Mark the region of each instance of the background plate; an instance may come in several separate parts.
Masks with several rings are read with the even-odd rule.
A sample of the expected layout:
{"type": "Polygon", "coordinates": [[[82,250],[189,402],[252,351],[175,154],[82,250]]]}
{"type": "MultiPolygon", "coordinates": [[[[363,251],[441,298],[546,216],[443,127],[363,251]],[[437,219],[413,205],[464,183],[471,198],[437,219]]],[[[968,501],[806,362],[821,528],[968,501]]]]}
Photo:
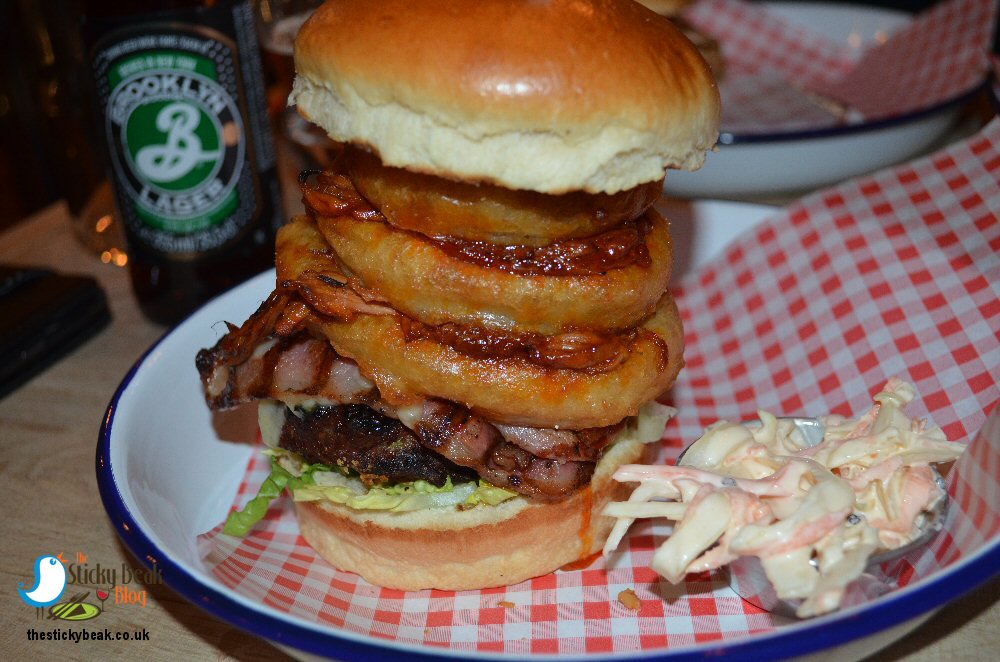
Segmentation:
{"type": "MultiPolygon", "coordinates": [[[[717,152],[709,153],[704,167],[697,172],[669,171],[664,186],[667,195],[683,197],[724,198],[782,196],[813,189],[900,162],[934,148],[954,128],[964,103],[979,89],[978,85],[957,97],[892,118],[843,126],[821,127],[782,132],[768,132],[765,127],[753,132],[731,132],[723,125],[717,152]]],[[[872,44],[911,19],[909,14],[891,10],[847,4],[792,2],[768,4],[770,9],[787,20],[808,28],[829,39],[859,48],[872,44]]]]}

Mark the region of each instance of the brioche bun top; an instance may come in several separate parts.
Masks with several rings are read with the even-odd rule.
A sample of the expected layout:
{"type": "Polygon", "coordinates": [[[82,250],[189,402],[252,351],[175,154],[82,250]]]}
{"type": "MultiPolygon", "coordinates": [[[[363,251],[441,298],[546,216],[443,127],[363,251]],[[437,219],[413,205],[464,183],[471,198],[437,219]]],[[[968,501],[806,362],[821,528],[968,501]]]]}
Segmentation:
{"type": "Polygon", "coordinates": [[[369,147],[388,165],[465,181],[483,181],[511,188],[556,193],[578,190],[613,193],[662,178],[666,168],[698,169],[718,136],[720,102],[713,76],[696,48],[668,21],[633,0],[555,0],[536,2],[509,0],[379,0],[328,0],[302,27],[295,44],[296,79],[290,102],[335,140],[369,147]]]}

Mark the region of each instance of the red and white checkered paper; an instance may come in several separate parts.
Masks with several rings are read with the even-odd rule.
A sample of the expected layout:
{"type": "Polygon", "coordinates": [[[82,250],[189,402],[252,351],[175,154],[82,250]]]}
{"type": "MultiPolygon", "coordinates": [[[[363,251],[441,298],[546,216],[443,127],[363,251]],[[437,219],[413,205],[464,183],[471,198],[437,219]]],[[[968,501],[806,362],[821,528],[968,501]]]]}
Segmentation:
{"type": "MultiPolygon", "coordinates": [[[[970,442],[1000,398],[1000,118],[976,136],[931,157],[811,195],[764,222],[734,242],[721,259],[683,280],[677,293],[686,329],[686,366],[668,398],[681,412],[668,426],[658,461],[669,462],[713,420],[750,418],[759,406],[778,414],[861,413],[889,376],[898,375],[916,384],[920,395],[910,413],[931,418],[954,441],[970,442]]],[[[359,634],[422,646],[523,655],[534,653],[603,653],[652,650],[750,636],[779,627],[782,621],[743,602],[727,587],[724,576],[690,575],[681,586],[672,586],[648,568],[653,552],[668,532],[665,522],[637,522],[623,542],[621,554],[583,570],[557,572],[505,588],[461,592],[433,591],[405,592],[380,588],[322,562],[302,540],[287,499],[279,500],[265,521],[243,541],[212,533],[202,537],[206,563],[226,586],[272,609],[359,634]],[[627,610],[616,597],[628,587],[642,600],[639,611],[627,610]]],[[[1000,534],[1000,409],[989,430],[957,464],[950,477],[954,501],[946,528],[930,547],[902,564],[903,582],[936,572],[1000,534]]],[[[253,495],[268,470],[260,455],[251,463],[236,503],[240,506],[253,495]]]]}
{"type": "Polygon", "coordinates": [[[824,37],[801,25],[793,24],[761,5],[735,0],[698,0],[684,15],[685,19],[719,41],[727,68],[719,86],[723,102],[722,130],[738,134],[768,133],[826,128],[841,124],[879,120],[935,106],[972,89],[985,78],[997,10],[996,0],[947,0],[918,15],[910,24],[888,36],[885,40],[863,50],[824,37]]]}

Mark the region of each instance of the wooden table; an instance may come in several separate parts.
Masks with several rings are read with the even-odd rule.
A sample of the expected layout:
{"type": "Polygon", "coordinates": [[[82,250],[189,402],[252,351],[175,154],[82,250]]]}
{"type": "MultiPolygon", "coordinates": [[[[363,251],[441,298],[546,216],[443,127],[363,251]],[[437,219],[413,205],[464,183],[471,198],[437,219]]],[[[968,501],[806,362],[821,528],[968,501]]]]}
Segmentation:
{"type": "MultiPolygon", "coordinates": [[[[139,658],[149,660],[204,659],[273,660],[286,658],[273,646],[221,622],[162,585],[149,584],[146,608],[110,609],[83,627],[36,618],[35,610],[22,602],[16,589],[20,582],[31,585],[36,556],[62,553],[68,561],[83,553],[90,565],[142,567],[120,543],[98,496],[94,465],[96,439],[106,405],[131,365],[165,330],[142,317],[132,297],[126,269],[103,264],[74,238],[67,210],[61,204],[47,208],[0,235],[0,263],[52,267],[64,272],[92,275],[101,283],[110,301],[114,321],[108,328],[26,385],[0,401],[0,442],[3,450],[0,477],[6,501],[3,505],[3,553],[0,563],[0,600],[4,621],[0,633],[0,656],[4,659],[68,659],[139,658]],[[102,627],[114,632],[148,632],[148,641],[30,641],[28,630],[98,630],[102,627]]],[[[973,595],[948,606],[915,633],[876,656],[880,660],[993,660],[1000,643],[1000,581],[994,581],[973,595]]],[[[299,200],[288,181],[286,200],[299,200]]]]}

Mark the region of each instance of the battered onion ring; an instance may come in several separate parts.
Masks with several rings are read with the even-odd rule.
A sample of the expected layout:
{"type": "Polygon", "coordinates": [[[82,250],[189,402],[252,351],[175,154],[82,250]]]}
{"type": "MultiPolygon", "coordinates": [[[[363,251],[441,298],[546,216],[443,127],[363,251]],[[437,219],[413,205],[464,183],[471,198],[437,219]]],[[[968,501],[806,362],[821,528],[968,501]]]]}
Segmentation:
{"type": "Polygon", "coordinates": [[[671,385],[683,364],[683,334],[679,313],[670,294],[665,293],[654,314],[640,326],[628,357],[611,371],[596,373],[546,368],[521,359],[476,359],[431,339],[406,340],[401,316],[359,315],[348,321],[315,322],[312,331],[324,334],[340,354],[356,361],[363,375],[375,381],[384,400],[398,407],[432,396],[458,403],[491,421],[504,424],[544,428],[582,429],[616,424],[628,416],[636,415],[640,405],[656,398],[671,385]]]}
{"type": "Polygon", "coordinates": [[[314,221],[307,216],[300,215],[294,217],[279,229],[277,234],[275,258],[277,281],[279,287],[286,281],[295,280],[308,271],[336,275],[338,266],[336,255],[316,226],[314,221]]]}
{"type": "Polygon", "coordinates": [[[569,329],[617,330],[631,328],[651,312],[668,284],[672,263],[672,251],[668,223],[653,210],[647,212],[652,227],[646,237],[649,265],[635,264],[588,276],[518,275],[449,256],[439,245],[421,235],[396,229],[386,223],[359,221],[349,216],[317,218],[318,226],[346,269],[367,287],[376,291],[398,310],[422,323],[434,326],[450,323],[514,332],[536,332],[551,336],[569,329]]]}
{"type": "Polygon", "coordinates": [[[662,180],[645,184],[616,194],[591,194],[577,192],[555,195],[509,189],[493,185],[459,182],[382,165],[377,156],[350,146],[344,151],[345,165],[355,186],[394,226],[432,236],[452,236],[474,241],[539,246],[563,239],[590,236],[637,217],[658,199],[662,191],[662,180]]]}
{"type": "MultiPolygon", "coordinates": [[[[626,355],[634,332],[596,332],[592,330],[574,330],[555,335],[532,333],[519,334],[457,325],[428,326],[407,318],[404,330],[408,341],[420,338],[447,344],[468,355],[481,358],[524,358],[542,366],[594,371],[612,370],[626,355]]],[[[335,255],[318,229],[315,220],[308,216],[297,216],[279,230],[277,238],[277,280],[279,288],[296,291],[312,310],[322,315],[343,320],[362,314],[399,315],[378,294],[366,287],[355,277],[346,276],[335,255]]]]}

